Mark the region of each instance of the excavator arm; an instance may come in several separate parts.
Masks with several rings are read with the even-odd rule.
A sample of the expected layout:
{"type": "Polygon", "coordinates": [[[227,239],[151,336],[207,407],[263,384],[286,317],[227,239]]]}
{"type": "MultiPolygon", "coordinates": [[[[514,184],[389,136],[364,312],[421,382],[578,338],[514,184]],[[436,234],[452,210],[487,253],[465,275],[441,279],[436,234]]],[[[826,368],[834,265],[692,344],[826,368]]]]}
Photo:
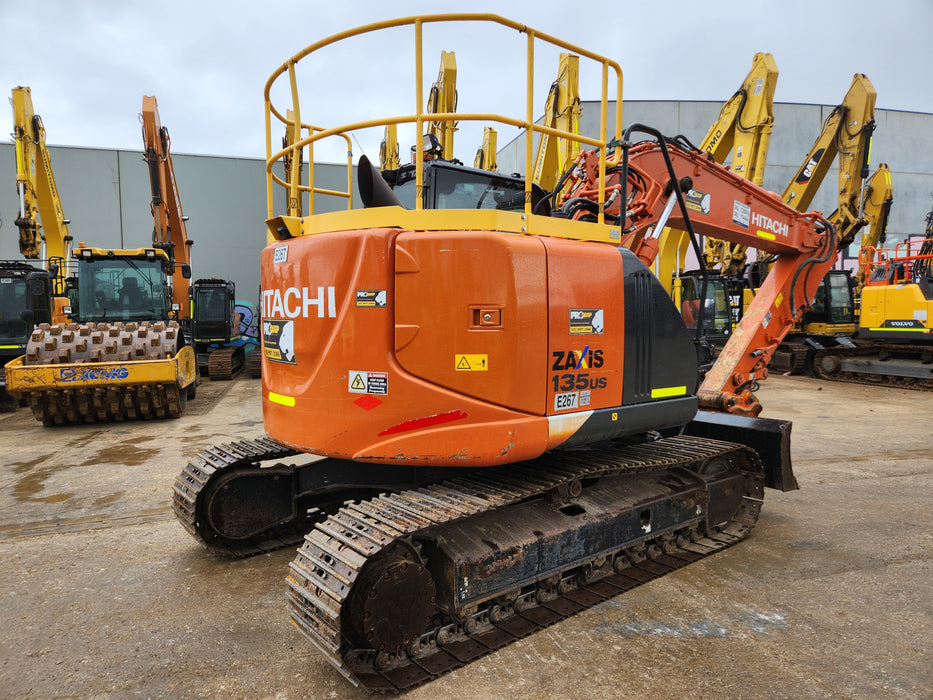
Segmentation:
{"type": "MultiPolygon", "coordinates": [[[[712,236],[731,243],[754,247],[774,256],[776,261],[770,274],[697,392],[702,407],[756,417],[762,408],[754,394],[757,381],[767,377],[767,365],[776,347],[808,307],[826,271],[830,269],[836,257],[834,226],[818,212],[802,213],[784,204],[775,196],[715,162],[710,154],[666,141],[658,132],[635,124],[623,136],[622,158],[608,163],[606,220],[623,224],[622,245],[629,248],[649,266],[657,254],[658,244],[652,233],[668,225],[697,235],[712,236]],[[658,142],[644,141],[633,146],[627,140],[632,130],[642,130],[657,136],[658,142]],[[620,201],[627,203],[623,223],[620,201]]],[[[584,151],[578,159],[579,173],[562,202],[563,213],[571,218],[586,220],[593,215],[593,199],[597,185],[598,157],[594,151],[584,151]]]]}
{"type": "MultiPolygon", "coordinates": [[[[432,85],[427,102],[427,114],[451,114],[456,112],[457,102],[456,77],[457,72],[455,54],[451,52],[442,51],[439,71],[437,81],[432,85]]],[[[446,160],[453,159],[454,134],[456,130],[456,121],[430,121],[428,133],[435,136],[443,149],[442,157],[446,160]]]]}
{"type": "MultiPolygon", "coordinates": [[[[394,170],[401,166],[397,136],[397,125],[391,124],[385,127],[384,137],[380,145],[380,168],[383,170],[394,170]]],[[[283,146],[287,147],[289,143],[284,143],[283,146]]],[[[289,215],[295,215],[290,212],[289,215]]],[[[296,215],[300,216],[300,212],[296,215]]]]}
{"type": "Polygon", "coordinates": [[[871,136],[875,128],[874,111],[876,93],[869,79],[864,74],[855,74],[850,88],[841,104],[834,108],[825,121],[821,133],[805,158],[799,171],[783,192],[782,201],[801,212],[807,209],[820,186],[834,158],[838,153],[839,183],[839,207],[830,217],[836,227],[839,248],[847,247],[853,240],[856,234],[867,222],[861,214],[861,182],[868,176],[871,136]]]}
{"type": "MultiPolygon", "coordinates": [[[[561,53],[557,78],[552,84],[545,103],[544,126],[562,131],[576,134],[580,133],[581,105],[579,95],[579,57],[571,54],[561,53]]],[[[553,190],[561,174],[565,172],[574,161],[579,153],[579,143],[558,138],[547,133],[542,133],[539,140],[534,162],[533,181],[548,192],[553,190]]]]}
{"type": "MultiPolygon", "coordinates": [[[[773,98],[778,76],[778,71],[772,55],[767,53],[757,53],[753,60],[753,65],[741,87],[724,105],[717,120],[712,126],[701,144],[700,149],[711,154],[716,163],[724,163],[728,155],[733,152],[731,170],[757,185],[761,185],[774,121],[773,108],[773,98]]],[[[747,255],[745,245],[737,243],[730,245],[717,238],[706,238],[704,257],[708,269],[719,264],[722,276],[735,277],[742,275],[747,255]]]]}
{"type": "MultiPolygon", "coordinates": [[[[187,237],[186,218],[183,214],[170,153],[170,140],[168,130],[161,125],[156,98],[152,96],[144,96],[142,112],[143,138],[145,150],[144,159],[148,163],[152,196],[151,209],[154,220],[153,246],[166,251],[173,265],[190,265],[191,258],[190,249],[194,242],[187,237]]],[[[183,315],[187,314],[189,294],[189,280],[180,275],[178,280],[172,284],[172,302],[179,305],[183,315]]]]}
{"type": "Polygon", "coordinates": [[[484,134],[482,144],[476,153],[474,160],[474,167],[495,172],[499,171],[496,157],[497,145],[497,133],[494,128],[487,126],[484,129],[484,134]]]}
{"type": "MultiPolygon", "coordinates": [[[[861,213],[867,224],[863,229],[860,246],[862,253],[862,262],[871,262],[873,258],[873,251],[880,243],[884,243],[890,208],[893,202],[893,187],[890,170],[887,164],[882,163],[865,185],[861,213]]],[[[865,264],[859,266],[856,276],[856,291],[859,292],[864,284],[865,264]]]]}
{"type": "Polygon", "coordinates": [[[72,238],[68,230],[69,221],[65,219],[51,164],[51,158],[46,145],[46,132],[40,116],[35,114],[31,99],[31,90],[27,87],[17,87],[12,89],[12,100],[14,116],[14,133],[19,211],[15,223],[19,230],[19,244],[21,253],[28,259],[60,259],[67,266],[70,260],[70,250],[72,238]]]}

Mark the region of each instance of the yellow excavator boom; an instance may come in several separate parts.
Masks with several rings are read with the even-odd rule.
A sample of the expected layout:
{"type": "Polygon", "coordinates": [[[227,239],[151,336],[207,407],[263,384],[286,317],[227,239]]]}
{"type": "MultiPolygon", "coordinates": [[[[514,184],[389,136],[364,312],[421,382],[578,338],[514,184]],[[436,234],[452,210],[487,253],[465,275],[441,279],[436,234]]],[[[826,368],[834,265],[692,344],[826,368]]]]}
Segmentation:
{"type": "MultiPolygon", "coordinates": [[[[861,261],[870,263],[874,259],[873,251],[879,244],[884,243],[890,208],[893,202],[893,185],[890,170],[887,164],[882,163],[866,183],[862,201],[862,217],[867,222],[863,230],[860,247],[861,251],[861,261]]],[[[861,263],[856,273],[856,294],[859,294],[864,283],[865,266],[861,263]]]]}
{"type": "MultiPolygon", "coordinates": [[[[701,149],[711,154],[716,162],[723,163],[732,152],[732,170],[757,185],[761,186],[774,121],[773,110],[773,98],[778,76],[778,69],[772,55],[767,53],[757,53],[753,59],[753,64],[741,87],[723,107],[718,120],[714,123],[701,144],[701,149]]],[[[704,258],[708,268],[719,265],[721,274],[726,277],[741,276],[747,258],[746,247],[740,244],[729,244],[717,239],[708,238],[705,245],[704,258]]]]}
{"type": "Polygon", "coordinates": [[[71,258],[70,251],[72,239],[68,229],[69,220],[65,219],[52,169],[51,158],[46,143],[46,133],[41,117],[34,112],[30,88],[19,86],[12,89],[17,188],[19,199],[19,211],[15,223],[19,230],[19,245],[21,253],[28,259],[43,260],[46,265],[49,259],[58,259],[67,267],[71,258]]]}
{"type": "MultiPolygon", "coordinates": [[[[397,124],[386,125],[384,137],[380,145],[380,170],[393,170],[398,168],[401,164],[399,154],[399,149],[397,137],[397,124]]],[[[297,215],[289,212],[290,217],[297,215]]],[[[301,216],[300,211],[297,216],[301,216]]],[[[286,146],[289,144],[282,144],[286,146]]]]}
{"type": "MultiPolygon", "coordinates": [[[[579,96],[579,56],[561,52],[557,79],[552,84],[545,103],[544,126],[575,134],[580,134],[581,103],[579,96]]],[[[533,181],[548,192],[552,191],[561,175],[572,165],[579,153],[579,143],[542,133],[539,141],[534,161],[533,181]]]]}
{"type": "Polygon", "coordinates": [[[498,171],[497,159],[496,155],[497,147],[497,132],[493,127],[485,126],[483,140],[481,147],[477,150],[474,161],[474,167],[495,172],[498,171]]]}
{"type": "Polygon", "coordinates": [[[831,164],[834,156],[838,155],[839,179],[839,208],[829,217],[836,227],[838,239],[837,247],[841,249],[849,245],[858,231],[866,222],[861,215],[861,183],[868,176],[871,136],[875,128],[874,111],[876,92],[868,78],[863,74],[855,74],[850,88],[841,104],[834,108],[825,121],[821,133],[806,156],[800,169],[781,195],[785,203],[799,211],[807,211],[831,164]]]}
{"type": "MultiPolygon", "coordinates": [[[[433,84],[429,94],[426,111],[430,114],[451,114],[456,112],[457,104],[456,76],[457,72],[455,52],[442,51],[439,71],[437,81],[433,84]]],[[[454,135],[458,124],[454,121],[440,120],[430,122],[428,131],[437,138],[443,149],[442,157],[446,160],[453,159],[454,135]]]]}
{"type": "MultiPolygon", "coordinates": [[[[711,154],[715,161],[722,164],[732,151],[732,171],[761,186],[774,119],[772,107],[778,72],[773,56],[767,53],[756,53],[751,67],[740,88],[723,106],[718,117],[701,143],[700,149],[711,154]]],[[[671,294],[674,274],[681,267],[688,247],[687,233],[666,227],[659,237],[659,250],[654,267],[655,275],[671,294]]],[[[706,240],[704,258],[707,268],[720,264],[723,276],[736,276],[743,271],[746,255],[744,245],[730,244],[711,238],[706,240]]]]}

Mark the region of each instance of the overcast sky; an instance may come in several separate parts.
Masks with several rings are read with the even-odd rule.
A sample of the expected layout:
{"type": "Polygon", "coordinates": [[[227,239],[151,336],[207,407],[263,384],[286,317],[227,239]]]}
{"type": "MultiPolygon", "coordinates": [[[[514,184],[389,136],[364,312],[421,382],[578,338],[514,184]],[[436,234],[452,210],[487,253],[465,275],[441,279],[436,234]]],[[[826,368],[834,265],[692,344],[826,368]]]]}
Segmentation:
{"type": "MultiPolygon", "coordinates": [[[[552,0],[452,3],[411,0],[226,0],[161,0],[155,3],[126,0],[0,0],[0,84],[8,96],[15,85],[31,86],[35,111],[43,117],[49,144],[141,150],[142,142],[138,118],[144,93],[157,96],[162,122],[171,132],[173,152],[254,157],[264,156],[263,88],[270,75],[292,55],[322,38],[366,23],[417,14],[460,11],[496,13],[618,61],[624,72],[624,100],[726,100],[740,85],[756,52],[772,53],[780,72],[775,97],[776,102],[835,104],[842,100],[855,72],[867,74],[877,90],[877,108],[933,113],[933,41],[933,0],[785,0],[770,2],[751,0],[597,0],[552,0]]],[[[401,102],[378,92],[395,76],[413,77],[409,35],[355,44],[319,65],[302,85],[302,120],[323,126],[414,111],[408,94],[401,102]]],[[[522,96],[524,85],[504,71],[522,55],[524,37],[471,30],[428,36],[426,28],[424,75],[427,86],[437,77],[440,48],[457,52],[459,111],[485,111],[482,100],[522,96]]],[[[555,59],[536,69],[536,103],[541,105],[558,66],[555,59]]],[[[6,139],[12,131],[12,110],[0,110],[0,127],[6,139]]],[[[470,161],[478,143],[470,142],[456,155],[470,161]]],[[[361,147],[375,160],[372,143],[353,144],[355,157],[361,147]]],[[[580,81],[583,100],[599,97],[586,91],[592,83],[580,81]]],[[[500,146],[515,135],[506,132],[499,137],[500,146]]]]}

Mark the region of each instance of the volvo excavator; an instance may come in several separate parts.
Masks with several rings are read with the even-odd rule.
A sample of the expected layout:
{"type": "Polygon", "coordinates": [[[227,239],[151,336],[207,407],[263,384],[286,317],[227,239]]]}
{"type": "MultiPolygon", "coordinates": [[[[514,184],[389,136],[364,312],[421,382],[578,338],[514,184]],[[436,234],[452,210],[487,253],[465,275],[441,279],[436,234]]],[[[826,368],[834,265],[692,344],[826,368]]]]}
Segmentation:
{"type": "Polygon", "coordinates": [[[861,291],[857,334],[850,342],[832,347],[821,347],[814,353],[813,374],[823,379],[933,391],[933,209],[926,217],[926,228],[923,236],[910,238],[892,248],[863,248],[861,252],[864,285],[861,291]]]}
{"type": "MultiPolygon", "coordinates": [[[[372,24],[319,41],[287,61],[265,84],[268,192],[285,183],[273,175],[276,163],[319,138],[399,121],[396,116],[333,127],[274,152],[270,124],[289,118],[269,97],[280,79],[289,81],[297,115],[299,74],[313,73],[318,50],[345,38],[408,27],[415,35],[415,66],[422,66],[422,33],[448,22],[474,21],[508,28],[528,40],[526,111],[520,117],[461,111],[455,118],[494,121],[526,129],[525,172],[531,174],[534,131],[578,142],[581,154],[548,195],[533,188],[532,179],[467,167],[415,146],[415,161],[389,174],[360,157],[355,181],[365,208],[300,216],[277,214],[270,194],[267,225],[274,240],[262,253],[263,415],[266,435],[218,445],[193,456],[173,483],[173,509],[182,526],[210,551],[240,557],[302,542],[286,578],[291,622],[349,682],[374,690],[397,690],[416,686],[585,608],[745,539],[758,518],[765,487],[797,489],[790,461],[790,422],[763,418],[755,392],[774,349],[806,307],[835,256],[834,226],[817,212],[800,213],[684,142],[639,125],[621,131],[621,68],[611,60],[494,14],[414,16],[372,24]],[[774,268],[714,367],[700,380],[696,343],[666,291],[642,260],[652,256],[653,233],[668,223],[695,235],[712,235],[776,253],[774,268]],[[599,136],[594,138],[535,124],[530,93],[533,48],[544,44],[573,52],[603,75],[599,136]],[[687,191],[702,192],[707,206],[694,212],[685,199],[687,191]],[[614,129],[607,117],[614,92],[614,129]]],[[[419,128],[443,117],[419,109],[410,119],[419,128]]],[[[418,78],[410,104],[423,104],[418,78]]]]}
{"type": "Polygon", "coordinates": [[[180,416],[196,389],[196,360],[177,320],[181,304],[173,304],[171,282],[179,269],[184,280],[191,276],[188,264],[177,264],[172,255],[189,247],[154,235],[153,245],[147,248],[110,250],[81,245],[73,250],[55,185],[42,121],[33,111],[30,88],[18,87],[13,92],[18,185],[21,193],[19,218],[20,248],[26,258],[62,262],[71,290],[71,299],[61,297],[67,322],[40,323],[32,332],[23,354],[6,364],[7,389],[12,396],[28,402],[35,417],[45,425],[180,416]]]}

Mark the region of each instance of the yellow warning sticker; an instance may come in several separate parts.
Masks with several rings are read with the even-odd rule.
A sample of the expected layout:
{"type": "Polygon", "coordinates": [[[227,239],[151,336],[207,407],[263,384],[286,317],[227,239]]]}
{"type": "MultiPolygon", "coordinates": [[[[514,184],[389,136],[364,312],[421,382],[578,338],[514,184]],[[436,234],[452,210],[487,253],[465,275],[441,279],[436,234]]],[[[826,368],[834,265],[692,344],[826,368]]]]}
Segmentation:
{"type": "Polygon", "coordinates": [[[488,354],[455,354],[455,367],[456,371],[488,371],[488,354]]]}

